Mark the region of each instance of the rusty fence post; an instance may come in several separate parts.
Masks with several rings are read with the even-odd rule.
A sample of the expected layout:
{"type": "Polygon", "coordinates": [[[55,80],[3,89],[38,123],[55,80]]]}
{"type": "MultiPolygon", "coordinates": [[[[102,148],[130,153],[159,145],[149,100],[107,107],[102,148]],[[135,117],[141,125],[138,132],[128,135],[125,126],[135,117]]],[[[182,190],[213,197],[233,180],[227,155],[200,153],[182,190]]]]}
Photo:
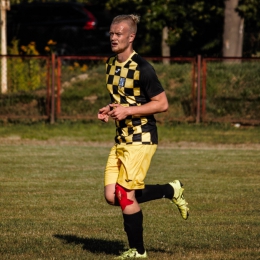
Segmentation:
{"type": "Polygon", "coordinates": [[[53,124],[55,123],[55,53],[52,53],[51,58],[52,74],[52,79],[51,96],[51,118],[50,123],[53,124]]]}
{"type": "Polygon", "coordinates": [[[192,112],[191,110],[193,118],[196,118],[196,56],[192,62],[192,112]]]}
{"type": "Polygon", "coordinates": [[[202,116],[202,121],[204,121],[206,114],[206,84],[207,70],[207,66],[206,59],[203,59],[202,62],[202,110],[201,112],[202,114],[201,118],[202,116]]]}
{"type": "Polygon", "coordinates": [[[48,58],[46,59],[47,65],[47,71],[46,86],[47,86],[46,93],[46,114],[48,118],[49,121],[50,119],[50,59],[48,58]]]}
{"type": "Polygon", "coordinates": [[[201,55],[198,55],[197,60],[197,109],[196,122],[197,124],[200,123],[200,106],[201,86],[200,82],[201,70],[201,55]]]}
{"type": "Polygon", "coordinates": [[[58,119],[60,115],[61,111],[61,58],[59,57],[57,57],[57,96],[56,113],[56,118],[58,119]]]}

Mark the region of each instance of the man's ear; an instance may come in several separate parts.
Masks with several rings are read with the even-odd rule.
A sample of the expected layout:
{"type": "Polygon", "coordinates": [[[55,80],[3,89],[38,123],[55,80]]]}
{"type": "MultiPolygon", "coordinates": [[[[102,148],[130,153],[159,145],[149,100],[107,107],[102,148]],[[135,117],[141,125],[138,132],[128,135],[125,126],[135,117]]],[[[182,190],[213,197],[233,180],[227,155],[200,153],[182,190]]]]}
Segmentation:
{"type": "Polygon", "coordinates": [[[132,33],[131,33],[129,37],[129,42],[132,43],[134,41],[136,34],[132,33]]]}

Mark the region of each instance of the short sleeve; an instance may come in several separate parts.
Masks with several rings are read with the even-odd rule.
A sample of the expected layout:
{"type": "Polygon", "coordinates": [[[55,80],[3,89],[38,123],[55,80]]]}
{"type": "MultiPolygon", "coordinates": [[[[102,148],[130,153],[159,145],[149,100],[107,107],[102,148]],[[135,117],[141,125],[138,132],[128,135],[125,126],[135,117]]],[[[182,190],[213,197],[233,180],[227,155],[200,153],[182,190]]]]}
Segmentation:
{"type": "Polygon", "coordinates": [[[151,98],[165,91],[161,84],[158,78],[154,69],[151,64],[144,59],[138,55],[136,55],[136,62],[138,63],[139,71],[140,69],[140,74],[139,83],[141,88],[145,95],[149,98],[151,98]]]}

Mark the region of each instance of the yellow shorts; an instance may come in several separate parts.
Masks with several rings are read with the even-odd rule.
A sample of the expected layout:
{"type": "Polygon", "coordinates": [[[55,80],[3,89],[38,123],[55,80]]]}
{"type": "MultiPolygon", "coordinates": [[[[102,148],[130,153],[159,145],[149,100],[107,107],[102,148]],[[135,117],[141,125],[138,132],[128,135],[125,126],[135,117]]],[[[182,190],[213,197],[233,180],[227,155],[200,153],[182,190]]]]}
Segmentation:
{"type": "Polygon", "coordinates": [[[111,184],[117,183],[126,188],[131,190],[144,188],[144,180],[146,176],[148,170],[150,166],[151,160],[157,148],[157,145],[135,145],[115,144],[111,149],[109,155],[107,163],[105,170],[105,186],[111,184]]]}

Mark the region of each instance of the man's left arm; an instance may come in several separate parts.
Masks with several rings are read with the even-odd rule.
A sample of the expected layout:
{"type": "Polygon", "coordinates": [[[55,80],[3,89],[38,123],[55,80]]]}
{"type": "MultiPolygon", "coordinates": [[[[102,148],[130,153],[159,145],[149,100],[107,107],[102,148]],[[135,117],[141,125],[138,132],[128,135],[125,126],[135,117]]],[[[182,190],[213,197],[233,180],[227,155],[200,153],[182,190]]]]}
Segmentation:
{"type": "Polygon", "coordinates": [[[140,106],[136,106],[124,107],[119,104],[110,104],[110,106],[114,109],[108,113],[113,119],[118,120],[122,120],[126,118],[128,116],[146,116],[158,113],[165,112],[168,110],[168,101],[166,96],[165,91],[164,91],[159,94],[151,98],[149,102],[145,104],[140,106]]]}

